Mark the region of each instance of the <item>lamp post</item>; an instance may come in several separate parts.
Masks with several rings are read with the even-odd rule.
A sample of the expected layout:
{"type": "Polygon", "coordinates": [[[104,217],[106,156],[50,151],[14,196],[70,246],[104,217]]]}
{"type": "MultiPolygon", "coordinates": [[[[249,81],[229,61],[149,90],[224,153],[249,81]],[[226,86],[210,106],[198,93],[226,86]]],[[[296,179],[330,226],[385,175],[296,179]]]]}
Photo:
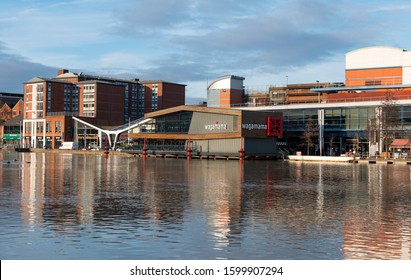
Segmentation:
{"type": "Polygon", "coordinates": [[[317,85],[316,87],[318,91],[317,90],[318,94],[318,103],[320,103],[320,91],[318,90],[319,86],[319,81],[318,80],[316,81],[317,85]]]}

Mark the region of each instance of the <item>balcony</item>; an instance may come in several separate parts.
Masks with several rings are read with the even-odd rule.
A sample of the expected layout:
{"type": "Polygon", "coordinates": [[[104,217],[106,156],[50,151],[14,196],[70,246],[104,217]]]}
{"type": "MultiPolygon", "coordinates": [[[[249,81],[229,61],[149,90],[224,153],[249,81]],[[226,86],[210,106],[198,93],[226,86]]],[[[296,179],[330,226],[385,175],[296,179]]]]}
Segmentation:
{"type": "Polygon", "coordinates": [[[47,116],[79,116],[79,113],[77,112],[47,112],[47,116]]]}

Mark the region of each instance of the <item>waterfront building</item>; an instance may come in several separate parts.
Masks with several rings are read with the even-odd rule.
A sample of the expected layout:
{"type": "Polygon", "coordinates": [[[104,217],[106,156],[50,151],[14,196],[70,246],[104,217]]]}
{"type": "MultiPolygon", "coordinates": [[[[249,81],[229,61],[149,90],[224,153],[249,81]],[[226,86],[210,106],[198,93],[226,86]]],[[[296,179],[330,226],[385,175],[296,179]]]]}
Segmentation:
{"type": "MultiPolygon", "coordinates": [[[[185,85],[156,81],[155,100],[155,107],[152,101],[154,94],[145,89],[146,85],[137,79],[129,80],[88,75],[81,72],[74,73],[62,68],[56,78],[34,78],[24,84],[24,123],[23,127],[24,143],[25,147],[44,148],[59,148],[63,141],[74,141],[74,123],[71,117],[76,116],[88,122],[108,129],[140,118],[147,112],[178,105],[183,105],[185,98],[185,85]]],[[[83,127],[81,143],[77,143],[82,147],[102,145],[98,141],[97,131],[83,127]]]]}
{"type": "Polygon", "coordinates": [[[23,116],[22,114],[15,117],[6,121],[1,125],[0,130],[1,128],[0,134],[2,141],[1,145],[0,146],[4,148],[16,148],[20,147],[21,143],[21,132],[23,120],[23,116]]]}
{"type": "Polygon", "coordinates": [[[23,131],[24,139],[23,143],[24,147],[44,148],[48,147],[53,148],[58,148],[62,141],[70,141],[73,135],[72,129],[69,125],[67,117],[79,114],[79,90],[77,86],[69,81],[40,78],[34,78],[24,84],[24,112],[23,131]]]}
{"type": "Polygon", "coordinates": [[[228,75],[219,78],[214,81],[208,85],[207,90],[207,106],[210,107],[229,108],[234,105],[242,104],[244,101],[244,89],[243,82],[245,78],[237,76],[232,75],[228,75]]]}
{"type": "Polygon", "coordinates": [[[172,154],[178,152],[186,152],[189,148],[193,156],[210,157],[222,156],[227,157],[240,157],[240,151],[244,151],[244,157],[265,157],[278,155],[276,145],[277,138],[282,136],[282,126],[280,113],[272,113],[243,111],[234,109],[212,108],[193,106],[180,106],[146,114],[144,123],[136,127],[129,136],[135,144],[133,149],[142,150],[145,141],[148,149],[157,154],[172,154]]]}
{"type": "Polygon", "coordinates": [[[411,53],[402,49],[390,47],[379,46],[359,49],[346,53],[345,84],[330,83],[331,86],[315,86],[310,89],[312,100],[317,95],[317,102],[307,103],[305,99],[300,102],[290,102],[283,98],[284,102],[260,104],[260,106],[241,108],[245,110],[267,110],[283,112],[284,138],[281,144],[292,152],[299,151],[305,151],[303,135],[307,128],[307,123],[313,122],[317,128],[315,144],[310,150],[311,154],[327,155],[344,153],[350,150],[354,150],[372,155],[379,153],[386,152],[382,118],[385,104],[390,103],[394,106],[398,116],[397,123],[388,129],[391,135],[390,141],[396,138],[411,139],[411,53]]]}
{"type": "Polygon", "coordinates": [[[4,147],[11,146],[15,146],[20,139],[21,135],[21,127],[17,128],[14,126],[18,125],[22,126],[22,121],[20,120],[20,116],[22,119],[23,104],[24,104],[22,99],[15,101],[13,96],[11,100],[6,99],[8,103],[4,103],[0,108],[0,138],[2,141],[1,146],[4,147]],[[12,107],[8,105],[12,103],[12,107]]]}

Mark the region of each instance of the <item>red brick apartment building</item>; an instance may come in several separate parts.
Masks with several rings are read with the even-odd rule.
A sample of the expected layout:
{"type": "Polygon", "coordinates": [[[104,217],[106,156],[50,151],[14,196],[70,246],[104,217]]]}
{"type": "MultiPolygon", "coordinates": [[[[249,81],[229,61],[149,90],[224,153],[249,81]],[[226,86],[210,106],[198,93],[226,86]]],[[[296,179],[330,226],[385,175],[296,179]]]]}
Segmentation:
{"type": "Polygon", "coordinates": [[[142,117],[145,113],[180,105],[184,105],[185,99],[185,85],[156,81],[152,83],[142,83],[137,79],[126,80],[88,75],[81,73],[73,73],[64,69],[58,71],[58,76],[54,78],[34,78],[24,84],[24,123],[23,128],[24,146],[38,148],[57,148],[65,141],[73,141],[75,134],[74,123],[71,116],[77,116],[92,124],[107,128],[117,126],[142,117]]]}
{"type": "Polygon", "coordinates": [[[157,111],[163,109],[179,106],[185,103],[185,85],[162,81],[158,80],[154,80],[150,81],[140,81],[144,89],[145,99],[144,97],[145,103],[144,102],[145,109],[145,113],[157,111]]]}

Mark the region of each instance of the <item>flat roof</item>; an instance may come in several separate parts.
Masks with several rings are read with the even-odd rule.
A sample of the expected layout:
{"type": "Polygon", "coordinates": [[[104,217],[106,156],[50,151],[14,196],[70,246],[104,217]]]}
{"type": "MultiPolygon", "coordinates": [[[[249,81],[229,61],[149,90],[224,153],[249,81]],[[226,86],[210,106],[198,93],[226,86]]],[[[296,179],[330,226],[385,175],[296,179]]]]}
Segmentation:
{"type": "Polygon", "coordinates": [[[86,79],[97,80],[105,80],[115,82],[136,83],[140,82],[138,78],[133,78],[129,79],[119,78],[107,77],[95,75],[86,74],[82,72],[76,73],[72,72],[68,72],[64,73],[57,76],[58,77],[53,78],[53,80],[55,79],[59,80],[60,79],[73,78],[77,78],[82,77],[86,79]]]}
{"type": "Polygon", "coordinates": [[[73,84],[95,84],[95,83],[111,85],[116,86],[120,86],[124,87],[127,85],[115,83],[109,81],[101,80],[86,80],[84,81],[76,82],[73,84]]]}
{"type": "Polygon", "coordinates": [[[167,84],[171,84],[183,86],[187,86],[188,85],[178,83],[165,81],[161,80],[142,80],[138,82],[141,84],[157,84],[162,83],[167,84]]]}
{"type": "Polygon", "coordinates": [[[405,84],[401,85],[383,85],[367,86],[347,87],[338,87],[318,88],[311,88],[310,90],[314,92],[319,92],[338,91],[342,91],[361,90],[366,90],[385,89],[405,88],[411,88],[411,84],[405,84]]]}
{"type": "Polygon", "coordinates": [[[0,97],[15,97],[17,98],[24,97],[24,94],[22,93],[14,93],[0,92],[0,97]]]}
{"type": "Polygon", "coordinates": [[[207,113],[223,114],[228,115],[235,115],[240,116],[241,114],[241,110],[237,109],[225,108],[217,108],[198,106],[183,105],[175,107],[174,107],[167,109],[165,109],[158,111],[147,113],[145,114],[145,118],[154,118],[160,116],[174,113],[184,111],[200,112],[207,113]]]}

